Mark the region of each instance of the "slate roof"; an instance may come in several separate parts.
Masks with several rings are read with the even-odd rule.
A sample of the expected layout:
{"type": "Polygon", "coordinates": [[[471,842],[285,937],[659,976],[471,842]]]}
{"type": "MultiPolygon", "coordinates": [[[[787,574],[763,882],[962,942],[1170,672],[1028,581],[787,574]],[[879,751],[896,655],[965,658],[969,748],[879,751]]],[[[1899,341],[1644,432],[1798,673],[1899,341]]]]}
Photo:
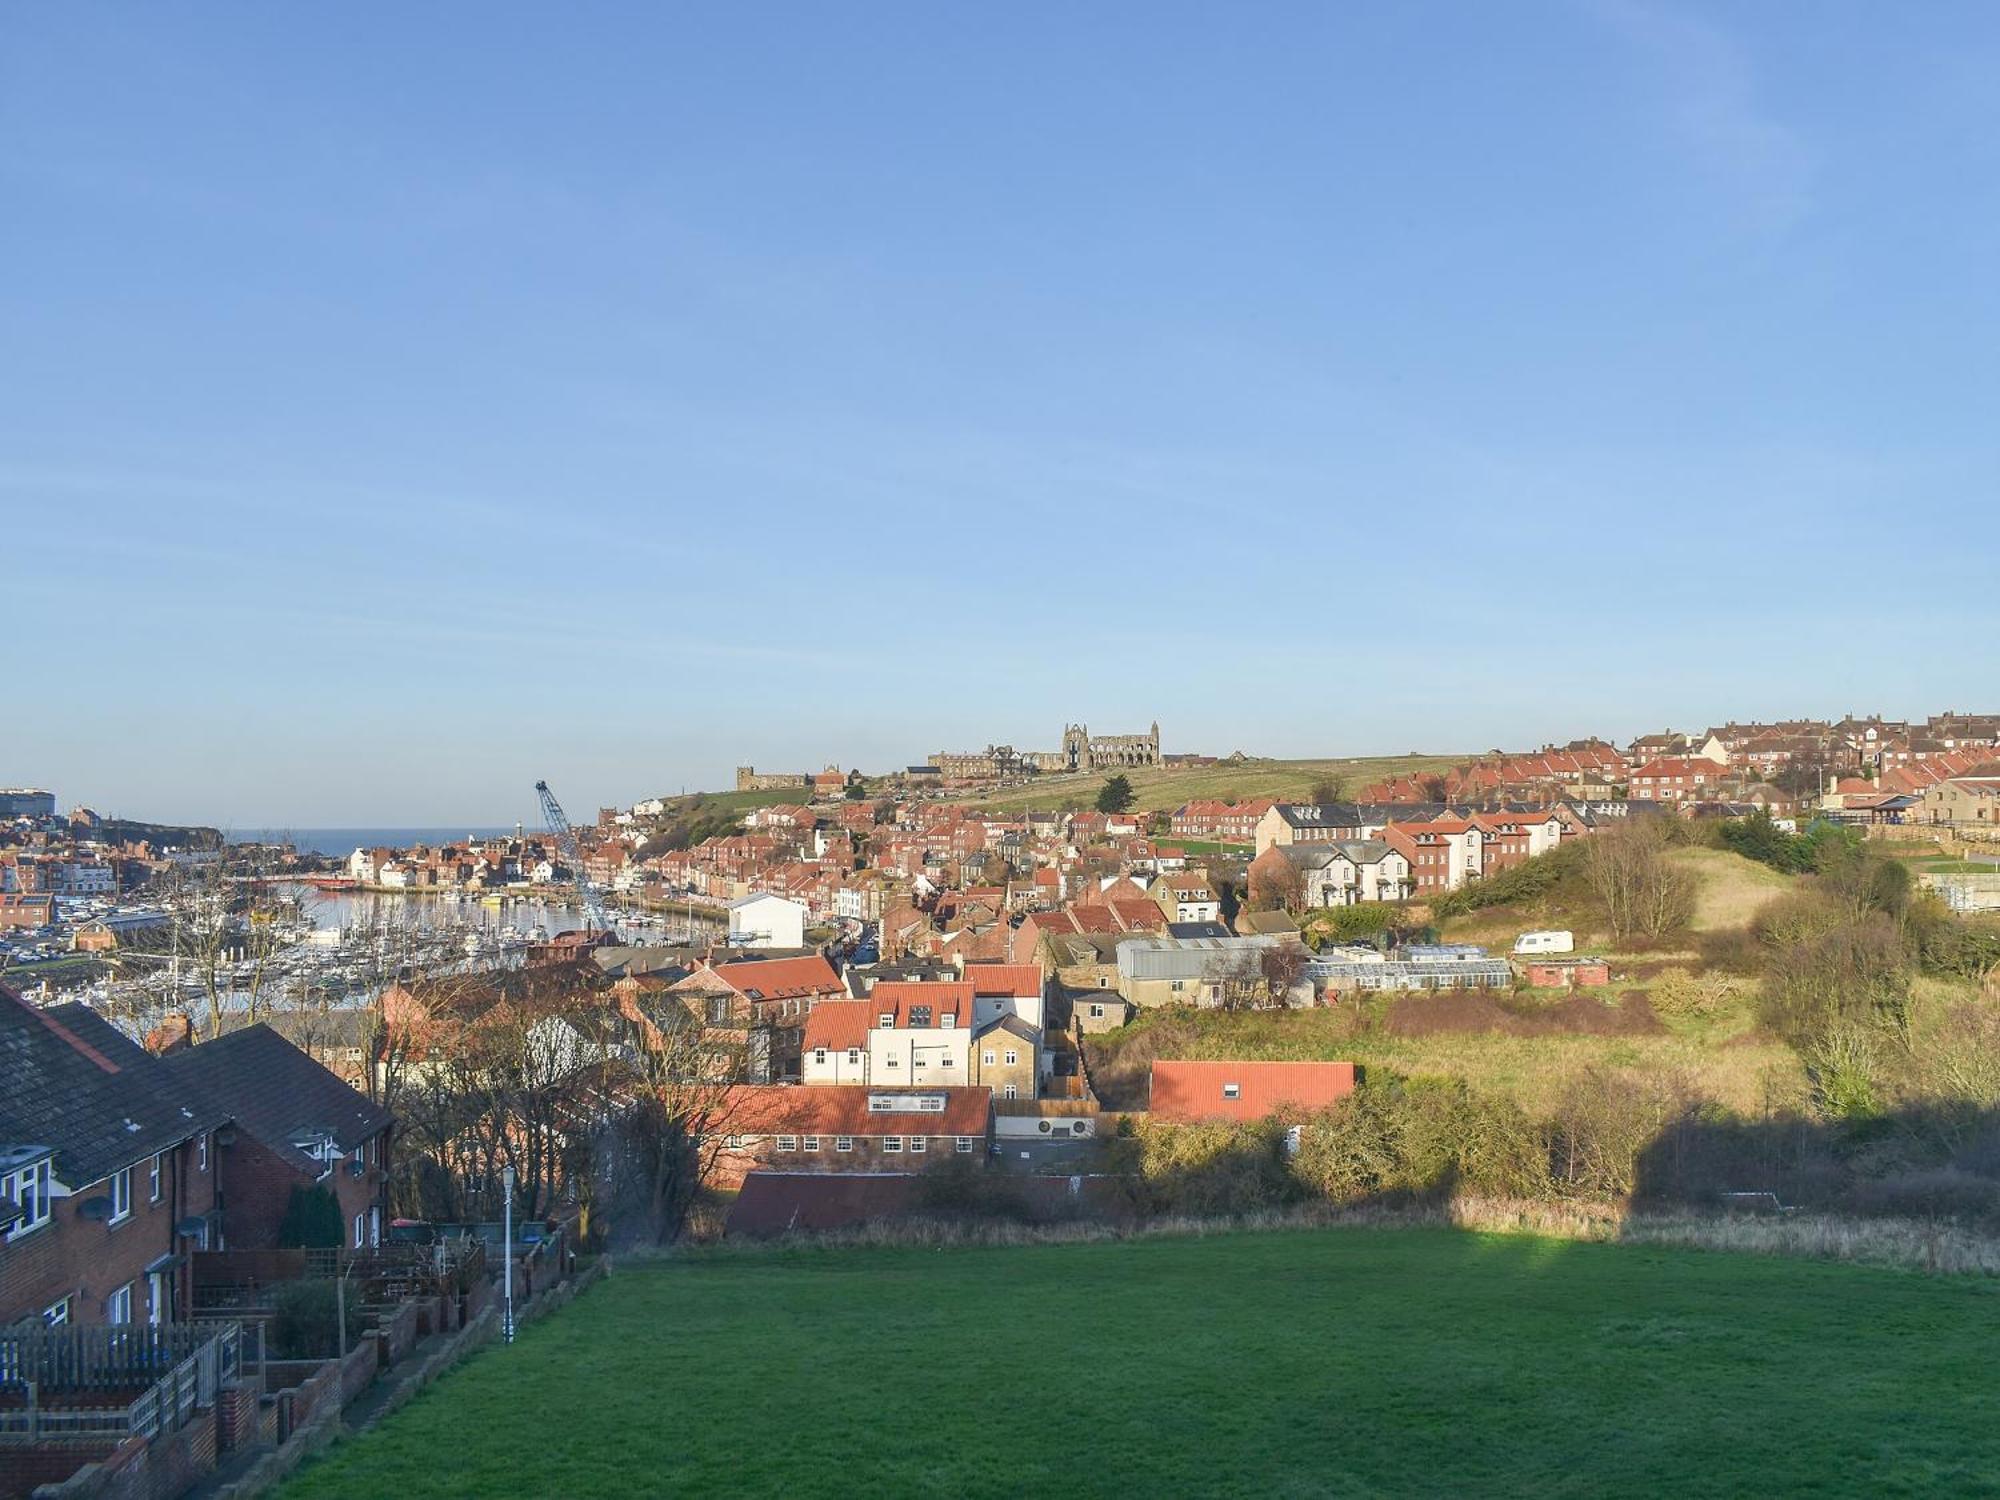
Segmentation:
{"type": "Polygon", "coordinates": [[[322,1163],[292,1144],[295,1139],[327,1133],[343,1153],[392,1124],[392,1113],[364,1096],[269,1027],[261,1023],[167,1055],[165,1065],[183,1084],[227,1111],[243,1129],[292,1165],[317,1173],[322,1163]]]}
{"type": "Polygon", "coordinates": [[[53,1150],[55,1178],[77,1190],[180,1143],[226,1119],[226,1113],[167,1073],[165,1066],[86,1007],[75,1003],[41,1010],[0,985],[0,1145],[42,1145],[53,1150]]]}

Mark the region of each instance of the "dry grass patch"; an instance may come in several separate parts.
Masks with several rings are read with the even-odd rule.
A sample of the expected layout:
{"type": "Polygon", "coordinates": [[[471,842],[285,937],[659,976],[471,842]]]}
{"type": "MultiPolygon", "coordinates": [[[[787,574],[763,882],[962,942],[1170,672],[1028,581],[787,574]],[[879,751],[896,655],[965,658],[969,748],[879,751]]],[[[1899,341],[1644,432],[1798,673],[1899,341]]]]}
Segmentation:
{"type": "Polygon", "coordinates": [[[1747,928],[1759,912],[1772,901],[1797,886],[1795,879],[1728,850],[1692,848],[1674,851],[1673,862],[1694,870],[1701,882],[1691,929],[1698,933],[1747,928]]]}

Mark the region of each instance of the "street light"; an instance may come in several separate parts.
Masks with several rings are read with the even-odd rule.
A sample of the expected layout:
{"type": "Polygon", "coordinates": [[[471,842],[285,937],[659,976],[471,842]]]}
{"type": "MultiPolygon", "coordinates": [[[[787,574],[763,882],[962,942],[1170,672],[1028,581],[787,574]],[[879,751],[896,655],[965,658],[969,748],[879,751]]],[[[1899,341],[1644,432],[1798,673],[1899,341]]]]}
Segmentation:
{"type": "Polygon", "coordinates": [[[503,1337],[505,1343],[511,1344],[514,1340],[515,1328],[514,1305],[514,1280],[512,1272],[512,1201],[515,1185],[515,1171],[511,1165],[503,1168],[503,1251],[504,1285],[503,1337]]]}

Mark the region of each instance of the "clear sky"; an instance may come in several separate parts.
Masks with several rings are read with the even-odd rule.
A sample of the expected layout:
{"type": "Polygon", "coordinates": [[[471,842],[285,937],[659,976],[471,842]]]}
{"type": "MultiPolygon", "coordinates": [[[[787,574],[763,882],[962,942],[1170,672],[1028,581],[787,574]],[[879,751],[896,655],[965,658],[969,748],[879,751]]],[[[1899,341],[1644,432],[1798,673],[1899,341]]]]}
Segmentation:
{"type": "Polygon", "coordinates": [[[1052,748],[1066,718],[1118,733],[1161,721],[1168,749],[1296,755],[1476,749],[1757,714],[2000,709],[2000,10],[1989,4],[1023,5],[147,4],[6,5],[0,36],[0,596],[6,605],[0,783],[40,783],[106,811],[245,827],[513,821],[545,775],[576,809],[725,780],[732,765],[885,767],[992,740],[1052,748]]]}

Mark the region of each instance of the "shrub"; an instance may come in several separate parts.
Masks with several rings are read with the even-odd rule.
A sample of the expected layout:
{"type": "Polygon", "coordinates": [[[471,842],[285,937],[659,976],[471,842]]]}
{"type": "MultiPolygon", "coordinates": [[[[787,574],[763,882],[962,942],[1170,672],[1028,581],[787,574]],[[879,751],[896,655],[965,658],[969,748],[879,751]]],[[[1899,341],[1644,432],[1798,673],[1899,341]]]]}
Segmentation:
{"type": "Polygon", "coordinates": [[[1669,967],[1658,976],[1650,993],[1650,1001],[1656,1013],[1665,1016],[1687,1018],[1709,1015],[1726,1003],[1733,990],[1727,979],[1711,974],[1696,974],[1682,967],[1669,967]]]}
{"type": "Polygon", "coordinates": [[[338,1248],[344,1244],[344,1217],[337,1200],[327,1187],[315,1185],[293,1187],[277,1235],[277,1245],[286,1248],[338,1248]]]}
{"type": "MultiPolygon", "coordinates": [[[[338,1315],[339,1298],[332,1280],[302,1280],[283,1284],[274,1295],[274,1313],[269,1325],[270,1355],[279,1359],[311,1359],[335,1357],[339,1352],[338,1315]]],[[[350,1286],[346,1299],[347,1342],[350,1349],[359,1338],[364,1320],[356,1290],[350,1286]]]]}

